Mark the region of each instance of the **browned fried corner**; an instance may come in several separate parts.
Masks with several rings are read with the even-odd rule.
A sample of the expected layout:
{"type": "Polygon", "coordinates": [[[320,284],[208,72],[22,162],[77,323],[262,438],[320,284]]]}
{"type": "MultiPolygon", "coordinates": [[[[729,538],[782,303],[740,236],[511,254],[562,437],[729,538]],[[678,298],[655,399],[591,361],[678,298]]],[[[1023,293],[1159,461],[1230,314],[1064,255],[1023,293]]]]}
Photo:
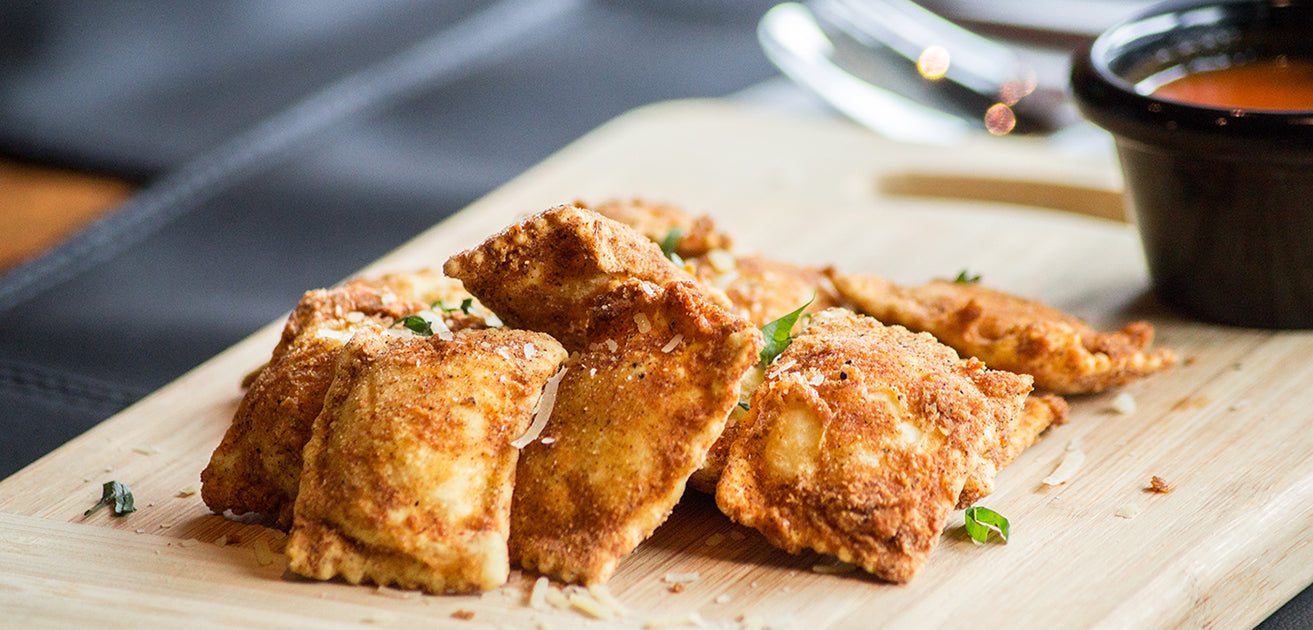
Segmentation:
{"type": "Polygon", "coordinates": [[[606,200],[595,204],[576,202],[576,206],[593,210],[603,216],[629,226],[650,240],[662,244],[675,230],[680,235],[675,245],[674,252],[684,259],[701,256],[712,250],[728,250],[732,248],[732,240],[729,235],[717,230],[713,220],[707,216],[692,217],[681,209],[671,204],[653,202],[639,198],[606,200]]]}
{"type": "MultiPolygon", "coordinates": [[[[572,352],[584,345],[586,328],[595,298],[630,277],[662,285],[692,278],[665,258],[657,245],[627,226],[588,210],[572,206],[559,206],[533,216],[494,235],[475,248],[454,255],[444,265],[446,273],[463,281],[467,289],[493,310],[509,326],[545,332],[557,338],[572,352]]],[[[718,304],[724,300],[708,294],[718,304]]]]}

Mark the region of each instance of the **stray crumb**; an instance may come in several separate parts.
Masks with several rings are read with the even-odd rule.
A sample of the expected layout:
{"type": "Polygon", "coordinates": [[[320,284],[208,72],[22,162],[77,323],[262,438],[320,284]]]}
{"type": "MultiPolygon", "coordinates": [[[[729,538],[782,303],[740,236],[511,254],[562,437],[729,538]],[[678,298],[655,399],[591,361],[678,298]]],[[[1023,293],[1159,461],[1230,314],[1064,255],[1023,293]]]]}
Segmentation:
{"type": "Polygon", "coordinates": [[[257,539],[253,545],[252,551],[259,566],[267,566],[273,563],[275,555],[267,541],[263,539],[257,539]]]}
{"type": "Polygon", "coordinates": [[[1248,399],[1240,399],[1233,403],[1229,406],[1229,410],[1236,411],[1245,407],[1249,405],[1251,401],[1248,399]]]}
{"type": "Polygon", "coordinates": [[[1128,519],[1132,519],[1139,515],[1141,511],[1140,507],[1134,504],[1125,504],[1119,508],[1115,515],[1122,518],[1128,519]]]}
{"type": "Polygon", "coordinates": [[[726,604],[731,600],[731,596],[727,594],[720,594],[713,600],[717,604],[726,604]]]}
{"type": "Polygon", "coordinates": [[[417,599],[421,597],[418,591],[410,591],[384,586],[378,586],[375,590],[377,595],[398,599],[417,599]]]}
{"type": "Polygon", "coordinates": [[[1150,481],[1150,485],[1149,490],[1155,493],[1162,494],[1166,494],[1172,492],[1175,488],[1174,484],[1158,476],[1153,476],[1150,481]]]}
{"type": "Polygon", "coordinates": [[[1172,410],[1179,411],[1201,408],[1207,405],[1209,401],[1206,396],[1199,395],[1182,398],[1172,406],[1172,410]]]}
{"type": "Polygon", "coordinates": [[[133,451],[144,455],[152,455],[157,454],[160,452],[157,448],[150,446],[139,446],[131,448],[133,451]]]}
{"type": "Polygon", "coordinates": [[[670,584],[668,588],[669,592],[677,594],[685,591],[685,584],[681,582],[675,582],[677,583],[670,584]]]}
{"type": "Polygon", "coordinates": [[[746,539],[746,535],[742,532],[737,530],[732,530],[729,535],[732,540],[737,541],[741,541],[746,539]]]}
{"type": "Polygon", "coordinates": [[[183,540],[178,543],[181,547],[188,548],[196,546],[200,542],[193,538],[189,538],[183,540]]]}
{"type": "Polygon", "coordinates": [[[215,545],[221,547],[227,546],[229,542],[229,538],[225,535],[221,535],[221,536],[217,538],[214,542],[215,545]]]}
{"type": "Polygon", "coordinates": [[[158,527],[162,529],[167,529],[172,527],[174,523],[168,522],[164,523],[160,523],[159,522],[158,527]]]}
{"type": "Polygon", "coordinates": [[[704,544],[708,546],[717,546],[724,541],[724,536],[719,533],[714,533],[709,536],[704,540],[704,544]]]}
{"type": "Polygon", "coordinates": [[[1122,392],[1113,398],[1109,405],[1114,412],[1124,415],[1128,415],[1133,413],[1137,410],[1137,405],[1133,396],[1127,392],[1122,392]]]}
{"type": "Polygon", "coordinates": [[[138,528],[133,531],[138,534],[144,534],[145,532],[145,530],[141,528],[138,528]]]}
{"type": "Polygon", "coordinates": [[[454,612],[451,616],[454,618],[462,620],[467,621],[473,620],[475,616],[475,612],[471,610],[461,609],[454,612]]]}
{"type": "Polygon", "coordinates": [[[192,496],[198,493],[199,489],[193,484],[180,489],[177,496],[183,498],[192,496]]]}

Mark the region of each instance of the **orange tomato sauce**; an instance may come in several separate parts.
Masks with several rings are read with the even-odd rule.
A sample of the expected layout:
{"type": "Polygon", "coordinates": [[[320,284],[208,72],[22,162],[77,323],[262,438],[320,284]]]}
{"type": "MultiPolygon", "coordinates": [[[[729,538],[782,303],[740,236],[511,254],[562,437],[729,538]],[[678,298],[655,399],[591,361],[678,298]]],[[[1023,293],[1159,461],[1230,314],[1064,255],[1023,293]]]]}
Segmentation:
{"type": "Polygon", "coordinates": [[[1192,73],[1166,83],[1152,92],[1153,96],[1182,103],[1229,109],[1258,110],[1313,110],[1313,60],[1278,58],[1213,70],[1192,73]]]}

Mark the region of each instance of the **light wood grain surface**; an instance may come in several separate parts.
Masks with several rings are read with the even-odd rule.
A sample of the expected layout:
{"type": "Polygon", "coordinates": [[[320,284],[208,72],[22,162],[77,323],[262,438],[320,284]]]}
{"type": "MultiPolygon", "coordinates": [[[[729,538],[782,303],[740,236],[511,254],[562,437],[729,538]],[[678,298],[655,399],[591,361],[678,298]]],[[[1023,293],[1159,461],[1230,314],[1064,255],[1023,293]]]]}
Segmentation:
{"type": "MultiPolygon", "coordinates": [[[[1146,317],[1159,329],[1159,340],[1188,359],[1171,371],[1124,388],[1138,403],[1132,414],[1111,411],[1112,393],[1071,399],[1072,417],[1000,474],[996,492],[981,502],[1011,518],[1013,535],[1008,545],[975,545],[963,536],[959,511],[923,571],[908,585],[892,586],[855,574],[830,575],[813,571],[825,558],[785,554],[719,514],[710,498],[691,492],[657,534],[626,559],[608,587],[632,611],[597,627],[641,627],[646,621],[696,613],[714,627],[739,627],[744,620],[777,628],[1062,627],[1143,628],[1253,625],[1313,580],[1313,381],[1313,334],[1220,328],[1179,319],[1149,299],[1143,260],[1132,228],[1124,223],[1008,204],[902,196],[880,186],[891,177],[931,175],[1041,182],[1080,194],[1118,189],[1112,166],[1064,161],[1028,141],[999,140],[953,150],[895,146],[844,123],[781,116],[716,102],[676,102],[638,110],[602,128],[373,265],[366,272],[434,265],[528,213],[570,200],[639,195],[710,214],[745,247],[801,263],[826,263],[911,283],[968,269],[993,286],[1043,300],[1108,328],[1146,317]],[[1080,448],[1088,458],[1070,482],[1054,488],[1042,484],[1069,448],[1080,448]],[[661,577],[673,572],[700,575],[681,593],[672,593],[661,577]],[[1145,490],[1154,474],[1176,484],[1170,495],[1145,490]],[[1117,516],[1128,505],[1139,509],[1134,519],[1117,516]]],[[[0,626],[65,627],[78,621],[99,627],[196,626],[401,627],[440,620],[466,627],[577,627],[586,617],[571,611],[535,611],[525,605],[531,574],[483,597],[426,596],[298,579],[284,571],[278,532],[210,514],[200,501],[198,475],[232,418],[241,376],[268,358],[281,323],[277,322],[0,484],[0,626]],[[99,498],[101,482],[114,479],[132,486],[140,510],[126,517],[81,513],[99,498]]],[[[1056,205],[1080,209],[1077,197],[1056,205]]]]}

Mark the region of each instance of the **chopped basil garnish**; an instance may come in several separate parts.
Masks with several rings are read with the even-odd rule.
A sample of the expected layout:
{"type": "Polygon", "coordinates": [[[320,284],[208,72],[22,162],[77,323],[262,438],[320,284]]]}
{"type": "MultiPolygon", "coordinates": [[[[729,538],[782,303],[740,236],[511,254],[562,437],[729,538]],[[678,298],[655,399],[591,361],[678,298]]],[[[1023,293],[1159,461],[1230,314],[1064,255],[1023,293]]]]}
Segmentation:
{"type": "Polygon", "coordinates": [[[103,484],[102,499],[92,507],[84,512],[84,516],[88,516],[102,507],[111,505],[113,515],[122,516],[135,511],[134,500],[131,490],[128,486],[116,481],[110,481],[103,484]]]}
{"type": "Polygon", "coordinates": [[[676,252],[679,242],[684,234],[681,228],[676,227],[671,230],[659,244],[663,255],[677,265],[682,267],[684,263],[682,259],[676,252]]]}
{"type": "Polygon", "coordinates": [[[469,315],[471,313],[471,309],[473,302],[473,298],[465,298],[460,303],[458,307],[448,307],[441,301],[434,302],[431,306],[440,309],[443,313],[453,312],[459,309],[463,314],[469,315]]]}
{"type": "Polygon", "coordinates": [[[968,284],[978,283],[982,277],[978,274],[970,275],[966,269],[960,271],[954,281],[955,283],[968,284]]]}
{"type": "Polygon", "coordinates": [[[750,411],[751,408],[749,403],[745,401],[739,401],[737,404],[739,408],[743,409],[745,411],[750,411]]]}
{"type": "Polygon", "coordinates": [[[417,315],[412,315],[400,319],[394,322],[393,326],[401,326],[421,336],[429,336],[434,335],[431,322],[417,315]]]}
{"type": "Polygon", "coordinates": [[[768,365],[791,344],[793,337],[791,333],[794,325],[805,309],[814,301],[815,296],[797,309],[767,324],[760,329],[765,339],[765,345],[759,356],[763,366],[768,365]]]}
{"type": "Polygon", "coordinates": [[[1007,542],[1009,535],[1009,521],[1001,515],[985,507],[974,506],[967,509],[965,513],[965,530],[972,540],[978,543],[985,543],[988,539],[990,532],[996,532],[1003,542],[1007,542]]]}

